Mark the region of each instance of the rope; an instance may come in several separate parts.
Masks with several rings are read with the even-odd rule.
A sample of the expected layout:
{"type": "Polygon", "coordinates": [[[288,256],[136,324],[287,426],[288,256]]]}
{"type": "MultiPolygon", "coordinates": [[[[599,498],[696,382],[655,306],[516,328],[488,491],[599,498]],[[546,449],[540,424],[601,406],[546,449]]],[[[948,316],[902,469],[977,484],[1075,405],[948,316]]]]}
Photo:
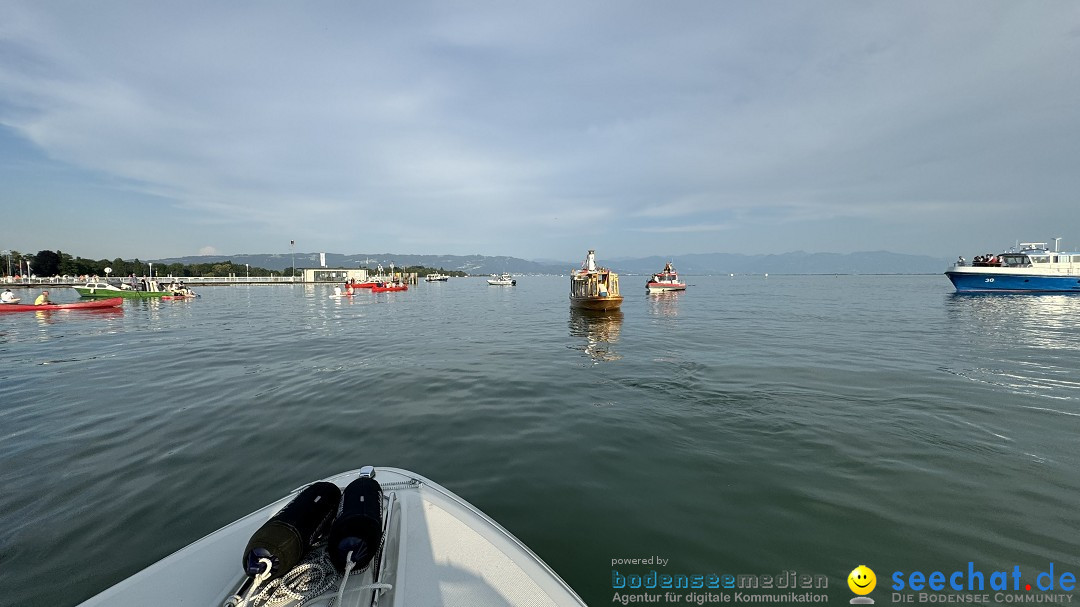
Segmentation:
{"type": "MultiPolygon", "coordinates": [[[[351,571],[354,567],[355,563],[352,559],[353,552],[349,551],[346,558],[346,568],[335,600],[329,605],[335,605],[340,607],[342,604],[344,591],[351,571]]],[[[358,592],[371,589],[382,592],[392,589],[392,584],[373,582],[373,583],[362,585],[353,589],[358,592]]]]}
{"type": "Polygon", "coordinates": [[[355,563],[352,559],[353,551],[350,550],[346,557],[346,565],[343,577],[334,604],[340,606],[342,602],[343,595],[346,584],[351,571],[354,567],[355,563]]]}
{"type": "Polygon", "coordinates": [[[270,559],[262,558],[259,561],[264,567],[262,571],[254,577],[253,583],[244,599],[238,604],[238,607],[246,607],[253,596],[255,591],[260,585],[264,581],[270,577],[272,566],[270,559]]]}
{"type": "Polygon", "coordinates": [[[254,588],[262,582],[258,577],[243,602],[237,603],[238,596],[231,597],[222,607],[273,607],[292,604],[299,607],[331,590],[337,580],[337,574],[325,550],[313,550],[305,559],[285,575],[270,582],[256,593],[254,588]]]}

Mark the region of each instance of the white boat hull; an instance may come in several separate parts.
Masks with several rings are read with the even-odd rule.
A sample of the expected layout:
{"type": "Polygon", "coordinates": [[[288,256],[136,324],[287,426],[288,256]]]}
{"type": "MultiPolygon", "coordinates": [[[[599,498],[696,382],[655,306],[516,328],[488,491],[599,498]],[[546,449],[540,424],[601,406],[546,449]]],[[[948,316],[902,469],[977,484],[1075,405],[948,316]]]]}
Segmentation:
{"type": "MultiPolygon", "coordinates": [[[[448,490],[420,475],[394,468],[378,468],[376,477],[386,496],[394,495],[383,555],[384,569],[381,581],[393,587],[379,595],[378,605],[399,607],[424,605],[461,606],[581,606],[585,603],[543,561],[500,525],[448,490]]],[[[170,604],[218,606],[235,593],[245,578],[241,563],[247,541],[260,526],[295,497],[298,491],[213,533],[82,603],[83,607],[170,604]]],[[[376,590],[360,587],[373,583],[374,566],[361,573],[351,573],[343,597],[343,605],[371,605],[376,590]]],[[[304,605],[326,607],[337,595],[338,585],[304,605]]],[[[327,479],[343,488],[358,477],[359,469],[327,479]]]]}
{"type": "Polygon", "coordinates": [[[676,283],[648,283],[646,288],[648,293],[657,293],[675,291],[682,291],[686,290],[687,286],[686,284],[676,283]]]}

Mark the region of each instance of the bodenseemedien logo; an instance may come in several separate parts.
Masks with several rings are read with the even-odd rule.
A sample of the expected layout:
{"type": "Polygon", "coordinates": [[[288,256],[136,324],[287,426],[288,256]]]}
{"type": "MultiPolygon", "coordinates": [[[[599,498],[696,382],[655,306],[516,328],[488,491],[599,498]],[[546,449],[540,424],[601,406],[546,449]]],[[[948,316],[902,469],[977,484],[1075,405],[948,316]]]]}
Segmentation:
{"type": "Polygon", "coordinates": [[[876,576],[872,569],[864,565],[860,565],[852,570],[847,579],[850,590],[858,596],[855,597],[850,600],[850,604],[874,604],[874,600],[866,595],[872,592],[876,586],[876,576]]]}

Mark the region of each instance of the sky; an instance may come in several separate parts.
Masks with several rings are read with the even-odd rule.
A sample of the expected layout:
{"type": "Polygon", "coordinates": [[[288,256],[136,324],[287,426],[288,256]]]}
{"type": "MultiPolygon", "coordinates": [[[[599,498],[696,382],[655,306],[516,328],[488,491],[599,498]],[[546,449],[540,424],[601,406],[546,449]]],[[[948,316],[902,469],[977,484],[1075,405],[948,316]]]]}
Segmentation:
{"type": "Polygon", "coordinates": [[[856,252],[880,250],[954,258],[1062,236],[1062,248],[1080,249],[1080,3],[1071,1],[723,1],[372,2],[360,0],[221,2],[0,0],[0,248],[32,253],[46,248],[91,258],[156,258],[206,254],[276,253],[301,252],[502,255],[541,260],[580,260],[591,247],[599,259],[712,253],[856,252]]]}

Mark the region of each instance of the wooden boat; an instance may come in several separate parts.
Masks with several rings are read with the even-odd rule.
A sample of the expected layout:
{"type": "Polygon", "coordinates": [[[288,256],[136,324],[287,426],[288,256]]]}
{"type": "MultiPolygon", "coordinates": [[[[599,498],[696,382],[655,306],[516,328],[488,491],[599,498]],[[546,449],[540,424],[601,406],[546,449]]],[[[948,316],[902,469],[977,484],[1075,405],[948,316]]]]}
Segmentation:
{"type": "Polygon", "coordinates": [[[667,262],[664,268],[661,272],[656,273],[647,281],[646,288],[649,293],[657,293],[669,291],[681,291],[686,289],[687,285],[679,279],[679,277],[671,262],[667,262]]]}
{"type": "Polygon", "coordinates": [[[160,605],[277,605],[281,607],[369,606],[389,607],[451,605],[582,607],[586,604],[549,566],[512,534],[468,502],[433,481],[407,470],[366,466],[305,487],[193,543],[80,604],[84,607],[160,605]]]}
{"type": "Polygon", "coordinates": [[[391,282],[385,283],[381,282],[377,282],[371,289],[373,293],[381,292],[408,291],[408,284],[397,282],[391,282]]]}
{"type": "Polygon", "coordinates": [[[101,309],[112,308],[121,306],[124,298],[116,297],[114,298],[68,303],[55,303],[38,305],[28,304],[0,304],[0,312],[40,311],[49,310],[74,310],[101,309]]]}
{"type": "Polygon", "coordinates": [[[623,298],[619,292],[619,279],[616,273],[606,268],[598,267],[595,261],[595,250],[589,250],[580,270],[574,271],[571,275],[570,300],[572,306],[579,309],[600,310],[613,310],[620,308],[623,298]]]}

